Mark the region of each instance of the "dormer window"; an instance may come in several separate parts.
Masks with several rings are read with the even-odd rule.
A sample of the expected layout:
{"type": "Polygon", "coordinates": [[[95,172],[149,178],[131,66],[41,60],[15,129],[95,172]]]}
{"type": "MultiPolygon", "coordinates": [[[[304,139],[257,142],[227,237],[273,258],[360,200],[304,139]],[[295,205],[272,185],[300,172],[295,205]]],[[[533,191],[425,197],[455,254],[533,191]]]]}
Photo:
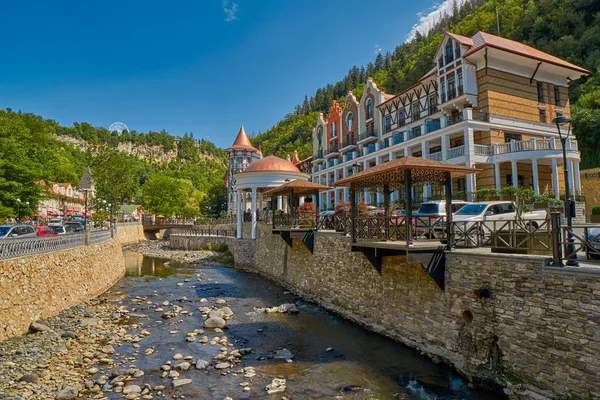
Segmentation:
{"type": "Polygon", "coordinates": [[[445,60],[446,64],[451,63],[454,59],[454,51],[453,42],[452,40],[448,40],[445,50],[445,60]]]}
{"type": "Polygon", "coordinates": [[[319,148],[321,148],[323,137],[323,131],[321,126],[319,126],[317,133],[318,142],[319,146],[319,148]]]}
{"type": "Polygon", "coordinates": [[[444,64],[444,60],[443,55],[441,55],[438,60],[438,67],[439,69],[443,68],[444,64]]]}
{"type": "Polygon", "coordinates": [[[368,120],[373,118],[373,103],[371,99],[370,98],[367,102],[366,107],[366,119],[368,120]]]}

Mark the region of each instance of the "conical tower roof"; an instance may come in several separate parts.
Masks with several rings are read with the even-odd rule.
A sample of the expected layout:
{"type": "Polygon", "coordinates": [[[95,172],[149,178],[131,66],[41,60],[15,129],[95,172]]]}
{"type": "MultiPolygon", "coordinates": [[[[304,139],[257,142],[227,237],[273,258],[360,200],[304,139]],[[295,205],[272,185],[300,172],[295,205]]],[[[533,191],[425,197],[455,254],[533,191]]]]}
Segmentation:
{"type": "Polygon", "coordinates": [[[259,151],[254,147],[253,147],[245,131],[243,125],[239,131],[237,136],[233,144],[228,148],[224,151],[234,151],[243,150],[255,152],[259,151]]]}
{"type": "Polygon", "coordinates": [[[293,156],[292,163],[295,165],[299,164],[302,161],[299,158],[297,150],[294,150],[294,154],[293,156]]]}

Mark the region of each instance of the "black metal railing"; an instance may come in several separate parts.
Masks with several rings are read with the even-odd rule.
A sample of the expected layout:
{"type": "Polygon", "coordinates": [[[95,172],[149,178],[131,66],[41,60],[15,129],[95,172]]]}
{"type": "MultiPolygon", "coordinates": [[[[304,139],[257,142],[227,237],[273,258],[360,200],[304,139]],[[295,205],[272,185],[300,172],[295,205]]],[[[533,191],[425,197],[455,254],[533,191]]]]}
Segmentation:
{"type": "Polygon", "coordinates": [[[329,148],[328,149],[328,154],[337,153],[338,153],[339,149],[337,144],[330,144],[329,148]]]}
{"type": "Polygon", "coordinates": [[[459,85],[457,88],[458,94],[458,96],[460,96],[464,94],[463,85],[459,85]]]}
{"type": "Polygon", "coordinates": [[[349,138],[344,141],[343,140],[342,148],[349,146],[355,146],[357,143],[356,138],[352,137],[350,138],[349,138]]]}
{"type": "Polygon", "coordinates": [[[313,159],[315,160],[320,159],[324,157],[324,153],[323,150],[317,150],[317,152],[313,154],[313,159]]]}
{"type": "Polygon", "coordinates": [[[441,103],[445,103],[446,101],[446,93],[444,92],[442,92],[440,96],[441,98],[441,103]]]}
{"type": "Polygon", "coordinates": [[[379,143],[379,149],[384,149],[389,147],[389,140],[387,139],[382,139],[379,143]]]}
{"type": "Polygon", "coordinates": [[[456,124],[463,121],[463,115],[462,113],[458,113],[447,117],[447,124],[448,126],[456,124]]]}
{"type": "Polygon", "coordinates": [[[359,140],[363,140],[369,138],[376,138],[377,136],[377,131],[374,127],[373,129],[368,130],[360,134],[359,139],[359,140]]]}
{"type": "Polygon", "coordinates": [[[472,113],[472,119],[476,121],[485,122],[489,122],[489,114],[484,112],[474,111],[472,113]]]}
{"type": "Polygon", "coordinates": [[[456,91],[454,87],[450,88],[449,87],[447,95],[448,97],[448,101],[452,100],[457,97],[456,95],[456,91]]]}

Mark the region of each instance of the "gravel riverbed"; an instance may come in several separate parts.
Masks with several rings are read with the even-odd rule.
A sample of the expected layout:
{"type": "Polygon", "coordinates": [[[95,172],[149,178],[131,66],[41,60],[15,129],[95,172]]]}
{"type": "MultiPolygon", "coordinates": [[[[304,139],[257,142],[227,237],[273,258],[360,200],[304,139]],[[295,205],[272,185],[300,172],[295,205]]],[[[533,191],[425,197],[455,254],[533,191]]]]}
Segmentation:
{"type": "Polygon", "coordinates": [[[140,253],[146,256],[166,259],[183,263],[186,263],[202,265],[215,265],[215,257],[216,257],[222,254],[220,252],[204,250],[177,250],[170,248],[169,241],[163,240],[156,240],[152,241],[147,241],[137,244],[128,246],[123,249],[126,251],[128,250],[140,253]]]}

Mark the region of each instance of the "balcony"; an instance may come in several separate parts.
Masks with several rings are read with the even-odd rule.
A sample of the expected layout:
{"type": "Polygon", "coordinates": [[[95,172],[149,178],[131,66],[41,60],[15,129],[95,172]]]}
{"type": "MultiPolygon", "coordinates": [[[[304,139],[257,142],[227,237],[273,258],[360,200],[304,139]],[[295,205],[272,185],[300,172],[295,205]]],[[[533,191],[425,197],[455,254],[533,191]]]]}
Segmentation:
{"type": "Polygon", "coordinates": [[[314,154],[313,155],[313,159],[315,160],[322,159],[324,157],[324,153],[323,150],[319,150],[314,154]]]}
{"type": "Polygon", "coordinates": [[[392,129],[391,124],[390,123],[389,125],[385,125],[384,129],[384,133],[388,133],[393,130],[392,129]]]}
{"type": "Polygon", "coordinates": [[[489,114],[487,113],[475,111],[473,111],[472,114],[472,120],[476,121],[485,122],[489,122],[489,114]]]}
{"type": "Polygon", "coordinates": [[[357,144],[356,138],[352,137],[342,142],[342,145],[340,149],[341,152],[346,152],[352,150],[353,150],[356,148],[357,144]]]}
{"type": "Polygon", "coordinates": [[[421,136],[421,126],[414,126],[409,133],[410,137],[407,139],[413,139],[421,136]]]}
{"type": "MultiPolygon", "coordinates": [[[[536,139],[516,141],[512,141],[507,143],[493,145],[494,150],[493,151],[494,155],[499,155],[503,154],[529,151],[546,150],[544,151],[553,150],[562,151],[562,144],[560,140],[555,138],[548,138],[544,139],[536,139]]],[[[578,142],[574,139],[567,139],[566,144],[566,151],[578,151],[578,142]]]]}
{"type": "Polygon", "coordinates": [[[367,130],[367,131],[360,134],[359,137],[358,144],[375,141],[379,140],[378,139],[377,133],[376,129],[370,129],[372,130],[367,130]]]}
{"type": "Polygon", "coordinates": [[[458,123],[463,121],[463,115],[462,113],[458,113],[447,117],[447,126],[450,126],[458,123]]]}
{"type": "Polygon", "coordinates": [[[428,160],[437,161],[442,161],[442,154],[441,152],[438,152],[430,154],[427,157],[428,160]]]}
{"type": "Polygon", "coordinates": [[[335,144],[330,144],[326,155],[325,158],[329,158],[335,156],[336,156],[340,153],[339,152],[337,144],[333,143],[335,144]]]}
{"type": "Polygon", "coordinates": [[[474,149],[475,155],[484,156],[489,156],[490,154],[490,147],[485,145],[474,145],[474,149]]]}
{"type": "Polygon", "coordinates": [[[384,149],[389,147],[389,141],[386,139],[384,139],[379,142],[379,150],[384,149]]]}
{"type": "Polygon", "coordinates": [[[459,85],[457,88],[458,92],[458,96],[460,96],[464,94],[463,85],[459,85]]]}
{"type": "Polygon", "coordinates": [[[400,134],[394,134],[392,137],[392,141],[393,145],[396,145],[404,142],[404,134],[398,133],[400,134]]]}
{"type": "Polygon", "coordinates": [[[431,133],[441,129],[441,123],[440,119],[434,119],[436,120],[432,120],[426,121],[425,126],[426,133],[431,133]]]}
{"type": "Polygon", "coordinates": [[[446,93],[444,92],[442,92],[440,96],[441,96],[441,103],[445,103],[446,101],[446,93]]]}
{"type": "Polygon", "coordinates": [[[458,146],[453,148],[448,149],[447,159],[451,159],[455,158],[462,157],[465,155],[465,147],[463,144],[462,146],[458,146]]]}
{"type": "Polygon", "coordinates": [[[448,101],[452,100],[457,97],[456,94],[455,88],[453,87],[454,88],[449,88],[448,93],[448,101]]]}

